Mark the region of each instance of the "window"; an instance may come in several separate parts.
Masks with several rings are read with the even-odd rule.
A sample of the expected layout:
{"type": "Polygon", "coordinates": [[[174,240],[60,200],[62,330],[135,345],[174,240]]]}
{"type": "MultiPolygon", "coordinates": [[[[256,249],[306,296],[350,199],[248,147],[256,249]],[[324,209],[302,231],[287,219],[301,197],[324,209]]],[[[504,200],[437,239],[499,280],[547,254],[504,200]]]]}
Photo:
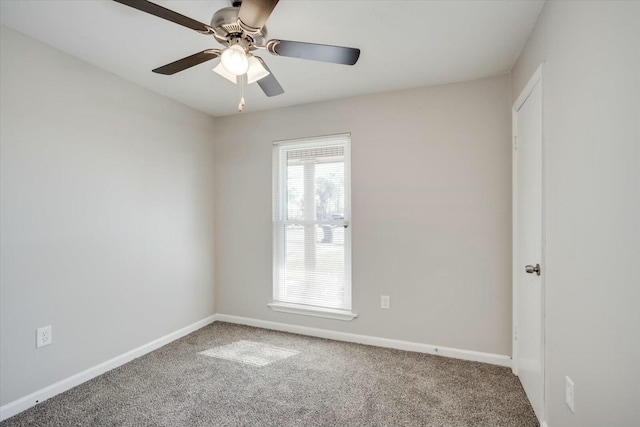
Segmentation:
{"type": "Polygon", "coordinates": [[[275,310],[351,321],[356,315],[351,313],[350,192],[350,135],[338,135],[311,139],[275,143],[274,148],[273,235],[274,253],[274,266],[273,303],[268,305],[275,310]]]}

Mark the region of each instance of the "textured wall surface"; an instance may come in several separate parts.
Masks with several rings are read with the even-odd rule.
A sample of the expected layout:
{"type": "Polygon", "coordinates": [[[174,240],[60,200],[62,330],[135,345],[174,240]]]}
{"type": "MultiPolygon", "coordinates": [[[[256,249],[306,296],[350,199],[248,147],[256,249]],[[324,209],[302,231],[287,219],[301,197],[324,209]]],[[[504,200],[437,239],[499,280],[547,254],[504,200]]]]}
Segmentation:
{"type": "Polygon", "coordinates": [[[505,355],[511,355],[511,218],[510,79],[509,74],[471,82],[373,95],[217,119],[216,158],[216,218],[217,242],[216,309],[221,313],[505,355]],[[352,133],[352,266],[353,310],[359,318],[346,322],[273,312],[266,306],[272,297],[272,141],[341,133],[352,133]],[[380,310],[380,294],[391,296],[391,310],[380,310]]]}
{"type": "Polygon", "coordinates": [[[549,426],[623,426],[640,425],[640,309],[640,134],[640,2],[575,2],[549,1],[545,5],[534,30],[513,71],[513,98],[517,97],[539,64],[545,61],[544,128],[546,145],[547,197],[546,333],[546,377],[547,419],[549,426]],[[575,383],[575,414],[564,403],[564,385],[567,374],[575,383]]]}
{"type": "Polygon", "coordinates": [[[3,405],[204,318],[214,313],[214,119],[137,86],[2,26],[0,53],[1,186],[0,289],[0,401],[3,405]],[[47,325],[53,326],[53,344],[35,349],[35,329],[47,325]]]}

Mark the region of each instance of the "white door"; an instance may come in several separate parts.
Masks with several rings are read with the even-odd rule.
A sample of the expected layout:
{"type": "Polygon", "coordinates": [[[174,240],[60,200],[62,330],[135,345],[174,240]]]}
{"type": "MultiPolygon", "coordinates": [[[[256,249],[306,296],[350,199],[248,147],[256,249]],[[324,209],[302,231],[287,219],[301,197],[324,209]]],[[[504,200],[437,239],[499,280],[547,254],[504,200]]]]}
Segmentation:
{"type": "Polygon", "coordinates": [[[514,339],[514,370],[518,376],[539,420],[544,420],[544,368],[543,287],[544,267],[542,260],[543,211],[542,198],[542,94],[541,69],[539,69],[514,105],[514,128],[515,140],[514,163],[514,317],[515,324],[514,339]]]}

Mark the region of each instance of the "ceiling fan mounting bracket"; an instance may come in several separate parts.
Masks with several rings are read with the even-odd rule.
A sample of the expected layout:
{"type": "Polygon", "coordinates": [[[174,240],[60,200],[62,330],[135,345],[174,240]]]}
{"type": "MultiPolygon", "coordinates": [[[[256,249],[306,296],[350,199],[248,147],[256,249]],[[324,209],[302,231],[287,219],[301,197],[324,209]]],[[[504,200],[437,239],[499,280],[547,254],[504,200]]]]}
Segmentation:
{"type": "Polygon", "coordinates": [[[256,34],[261,32],[261,28],[255,28],[247,25],[239,19],[237,21],[238,25],[242,28],[244,32],[251,34],[256,34]]]}
{"type": "Polygon", "coordinates": [[[280,56],[279,55],[275,50],[276,46],[278,45],[280,41],[278,40],[269,40],[267,43],[266,47],[267,51],[276,56],[280,56]]]}
{"type": "Polygon", "coordinates": [[[208,27],[207,26],[207,30],[195,30],[198,32],[205,35],[214,35],[214,37],[216,33],[215,32],[212,28],[208,27]]]}

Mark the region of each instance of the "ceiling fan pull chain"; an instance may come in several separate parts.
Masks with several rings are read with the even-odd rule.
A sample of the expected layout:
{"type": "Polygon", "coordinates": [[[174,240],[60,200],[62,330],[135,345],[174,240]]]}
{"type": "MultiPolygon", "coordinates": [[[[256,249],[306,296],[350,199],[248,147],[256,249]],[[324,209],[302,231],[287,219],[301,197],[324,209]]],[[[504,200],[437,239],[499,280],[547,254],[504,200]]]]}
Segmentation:
{"type": "Polygon", "coordinates": [[[244,76],[246,75],[241,75],[240,77],[239,75],[240,81],[240,95],[241,93],[240,101],[238,105],[238,111],[242,113],[245,104],[244,93],[244,76]]]}

